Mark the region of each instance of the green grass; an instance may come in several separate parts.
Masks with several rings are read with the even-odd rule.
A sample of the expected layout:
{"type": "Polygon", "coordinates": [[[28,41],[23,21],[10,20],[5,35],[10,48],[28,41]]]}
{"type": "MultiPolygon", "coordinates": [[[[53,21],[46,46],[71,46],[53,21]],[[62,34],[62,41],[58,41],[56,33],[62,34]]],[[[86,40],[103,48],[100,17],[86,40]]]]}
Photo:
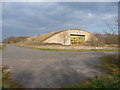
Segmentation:
{"type": "Polygon", "coordinates": [[[54,51],[79,51],[83,52],[96,51],[118,51],[118,49],[88,49],[90,50],[85,49],[77,50],[73,50],[61,49],[55,49],[43,48],[35,48],[41,50],[54,51]]]}
{"type": "Polygon", "coordinates": [[[44,48],[38,48],[30,47],[26,47],[29,48],[41,50],[52,51],[77,51],[84,52],[97,51],[120,51],[120,49],[84,49],[76,50],[64,49],[56,49],[44,48]]]}
{"type": "Polygon", "coordinates": [[[92,78],[88,78],[86,81],[75,84],[62,87],[63,88],[120,88],[120,83],[119,85],[120,79],[120,74],[115,74],[113,75],[103,75],[92,78]]]}
{"type": "Polygon", "coordinates": [[[35,48],[37,49],[50,51],[84,51],[82,52],[86,51],[90,52],[88,51],[118,51],[118,49],[88,49],[90,50],[85,49],[77,50],[73,50],[61,49],[55,49],[43,48],[35,48]]]}
{"type": "Polygon", "coordinates": [[[100,75],[88,78],[84,81],[79,83],[74,84],[65,86],[61,88],[120,88],[120,74],[119,70],[120,72],[120,67],[118,63],[113,63],[114,59],[113,61],[113,56],[105,56],[107,57],[102,57],[101,60],[101,65],[99,66],[97,66],[101,68],[109,71],[109,74],[104,75],[100,75]]]}

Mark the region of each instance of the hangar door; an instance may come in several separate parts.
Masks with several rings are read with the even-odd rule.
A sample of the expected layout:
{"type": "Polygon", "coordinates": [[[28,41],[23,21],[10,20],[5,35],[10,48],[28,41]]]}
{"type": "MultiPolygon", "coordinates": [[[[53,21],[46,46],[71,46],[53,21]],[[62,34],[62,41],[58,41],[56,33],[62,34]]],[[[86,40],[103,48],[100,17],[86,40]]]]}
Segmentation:
{"type": "Polygon", "coordinates": [[[70,37],[71,41],[71,45],[80,45],[84,44],[85,40],[85,35],[79,35],[71,34],[70,37]]]}

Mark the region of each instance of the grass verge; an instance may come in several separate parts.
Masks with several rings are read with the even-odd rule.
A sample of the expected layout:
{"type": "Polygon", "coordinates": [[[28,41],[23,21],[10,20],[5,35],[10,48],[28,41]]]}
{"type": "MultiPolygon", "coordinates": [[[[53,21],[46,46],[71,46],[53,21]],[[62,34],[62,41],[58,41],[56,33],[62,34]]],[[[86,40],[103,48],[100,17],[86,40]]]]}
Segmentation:
{"type": "Polygon", "coordinates": [[[15,80],[10,77],[12,73],[12,72],[9,71],[10,68],[7,66],[1,66],[2,70],[2,74],[0,74],[0,88],[2,88],[4,90],[6,88],[26,88],[24,86],[19,83],[19,82],[15,80]]]}
{"type": "Polygon", "coordinates": [[[109,71],[109,74],[104,75],[100,75],[88,78],[84,81],[79,83],[74,84],[65,86],[61,88],[120,88],[120,74],[119,70],[120,72],[120,67],[117,61],[119,60],[117,60],[115,64],[114,59],[113,57],[115,56],[105,56],[107,57],[102,57],[101,60],[101,65],[97,67],[99,67],[105,69],[109,71]]]}
{"type": "Polygon", "coordinates": [[[118,49],[87,49],[89,50],[85,49],[77,50],[73,50],[61,49],[55,49],[43,48],[34,48],[37,49],[41,50],[54,51],[79,51],[83,52],[96,51],[118,51],[118,49]]]}
{"type": "Polygon", "coordinates": [[[45,48],[37,48],[28,46],[24,46],[16,45],[17,46],[28,48],[36,49],[40,50],[51,51],[77,51],[84,52],[88,52],[101,51],[120,51],[120,49],[81,49],[77,50],[73,49],[75,50],[65,49],[57,49],[45,48]]]}

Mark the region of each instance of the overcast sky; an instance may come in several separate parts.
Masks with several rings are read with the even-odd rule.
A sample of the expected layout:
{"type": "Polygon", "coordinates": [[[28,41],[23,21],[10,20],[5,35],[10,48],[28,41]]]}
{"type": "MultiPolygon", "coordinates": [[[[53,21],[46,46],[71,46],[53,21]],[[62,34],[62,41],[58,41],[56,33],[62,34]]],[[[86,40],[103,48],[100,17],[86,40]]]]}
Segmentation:
{"type": "Polygon", "coordinates": [[[65,29],[72,29],[76,28],[77,29],[81,29],[85,30],[89,32],[103,32],[103,30],[107,30],[106,28],[106,24],[104,23],[112,22],[115,17],[117,17],[118,13],[118,9],[117,2],[99,2],[95,3],[91,2],[56,2],[58,3],[52,2],[35,2],[37,3],[29,2],[8,2],[4,2],[2,6],[2,15],[3,37],[4,38],[12,36],[32,36],[40,34],[47,33],[54,31],[57,31],[65,29]]]}

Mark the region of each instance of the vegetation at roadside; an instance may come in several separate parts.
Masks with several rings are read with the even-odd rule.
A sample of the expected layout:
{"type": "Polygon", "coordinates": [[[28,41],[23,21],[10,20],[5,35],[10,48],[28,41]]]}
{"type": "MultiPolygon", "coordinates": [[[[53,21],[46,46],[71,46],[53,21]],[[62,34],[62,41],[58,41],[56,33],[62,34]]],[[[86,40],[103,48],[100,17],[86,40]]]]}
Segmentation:
{"type": "Polygon", "coordinates": [[[1,66],[2,72],[2,74],[0,74],[1,75],[0,78],[0,84],[3,84],[1,85],[0,86],[0,88],[4,89],[5,88],[26,88],[18,82],[19,81],[14,80],[10,77],[12,73],[12,72],[9,71],[10,68],[7,66],[1,66]]]}
{"type": "Polygon", "coordinates": [[[104,75],[100,75],[92,77],[89,78],[82,82],[70,85],[68,85],[61,88],[120,88],[120,61],[118,57],[119,56],[112,55],[114,56],[110,56],[102,57],[101,60],[101,65],[97,67],[100,67],[109,71],[109,74],[104,75]]]}
{"type": "Polygon", "coordinates": [[[5,48],[6,45],[4,44],[0,44],[0,50],[5,48]]]}
{"type": "Polygon", "coordinates": [[[75,50],[62,49],[55,49],[43,48],[36,48],[42,50],[55,51],[79,51],[83,52],[96,51],[118,51],[118,49],[90,49],[86,50],[88,49],[75,50]]]}
{"type": "Polygon", "coordinates": [[[99,51],[119,51],[120,49],[81,49],[77,50],[73,49],[74,50],[68,49],[57,49],[45,48],[41,48],[29,47],[24,46],[24,47],[29,48],[41,50],[52,51],[75,51],[86,52],[99,51]]]}

